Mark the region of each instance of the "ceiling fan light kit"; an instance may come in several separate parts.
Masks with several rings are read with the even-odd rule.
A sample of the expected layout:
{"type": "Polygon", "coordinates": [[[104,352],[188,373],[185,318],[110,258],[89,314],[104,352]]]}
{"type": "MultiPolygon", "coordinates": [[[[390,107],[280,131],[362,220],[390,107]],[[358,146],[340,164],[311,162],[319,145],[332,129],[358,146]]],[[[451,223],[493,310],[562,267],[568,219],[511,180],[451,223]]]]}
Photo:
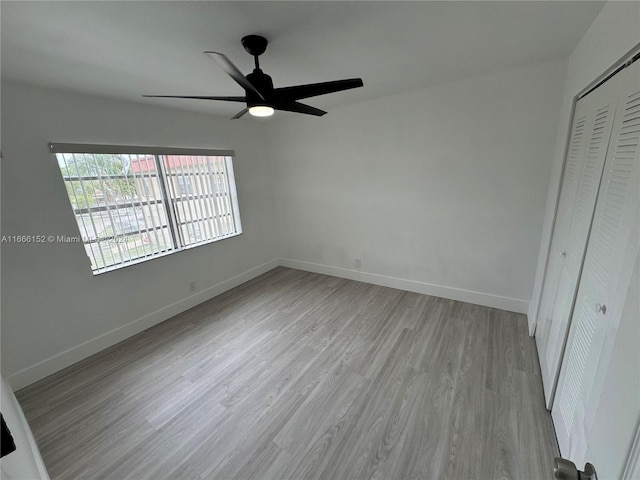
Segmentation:
{"type": "Polygon", "coordinates": [[[249,112],[252,116],[259,117],[268,117],[273,115],[275,110],[271,106],[265,105],[256,105],[249,108],[249,112]]]}
{"type": "Polygon", "coordinates": [[[241,42],[245,50],[254,57],[255,67],[253,71],[245,76],[223,53],[204,51],[238,84],[245,90],[245,96],[188,96],[166,95],[143,95],[145,97],[175,98],[225,101],[246,103],[246,107],[231,118],[239,118],[248,112],[255,117],[267,117],[273,115],[275,110],[287,111],[317,116],[322,116],[327,112],[299,102],[298,100],[364,86],[362,79],[356,78],[278,88],[274,88],[272,78],[260,69],[259,56],[265,52],[268,42],[265,37],[258,35],[249,35],[242,38],[241,42]]]}

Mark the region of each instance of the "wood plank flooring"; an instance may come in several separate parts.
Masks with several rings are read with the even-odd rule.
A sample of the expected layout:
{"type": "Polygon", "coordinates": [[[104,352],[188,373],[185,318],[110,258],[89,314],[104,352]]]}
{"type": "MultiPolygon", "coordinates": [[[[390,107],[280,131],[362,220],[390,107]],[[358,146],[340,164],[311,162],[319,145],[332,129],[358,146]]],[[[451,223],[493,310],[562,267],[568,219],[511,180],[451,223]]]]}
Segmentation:
{"type": "Polygon", "coordinates": [[[276,269],[22,390],[17,393],[52,479],[357,479],[552,479],[552,460],[558,453],[550,414],[545,410],[534,341],[528,336],[525,316],[494,309],[285,268],[276,269]]]}

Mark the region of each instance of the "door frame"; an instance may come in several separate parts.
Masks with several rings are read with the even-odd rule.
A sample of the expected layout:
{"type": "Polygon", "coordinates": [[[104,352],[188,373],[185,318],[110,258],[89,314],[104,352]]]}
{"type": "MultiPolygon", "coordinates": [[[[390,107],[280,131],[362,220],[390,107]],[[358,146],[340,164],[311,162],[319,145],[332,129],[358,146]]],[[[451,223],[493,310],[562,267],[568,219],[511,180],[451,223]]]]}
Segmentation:
{"type": "Polygon", "coordinates": [[[632,480],[640,477],[640,419],[636,428],[636,433],[632,444],[630,448],[625,467],[623,471],[622,480],[632,480]]]}
{"type": "MultiPolygon", "coordinates": [[[[544,274],[536,309],[535,321],[531,328],[530,335],[535,337],[540,311],[540,307],[549,268],[551,249],[554,233],[556,233],[556,223],[565,172],[566,163],[570,146],[571,134],[576,110],[577,102],[582,98],[597,88],[622,70],[636,61],[640,61],[640,42],[621,58],[573,97],[570,120],[566,138],[562,170],[557,187],[552,229],[547,243],[544,274]]],[[[564,333],[564,339],[562,343],[559,365],[554,377],[551,387],[550,401],[546,407],[550,411],[554,403],[561,369],[572,320],[579,284],[578,280],[567,323],[564,333]]],[[[585,258],[583,255],[578,278],[580,279],[585,258]]]]}
{"type": "MultiPolygon", "coordinates": [[[[539,310],[546,281],[546,277],[549,265],[550,253],[552,240],[556,229],[556,221],[567,158],[570,146],[571,128],[574,121],[576,106],[578,100],[599,86],[624,68],[632,63],[640,57],[640,43],[638,43],[609,67],[600,75],[593,80],[573,97],[565,142],[561,172],[558,181],[555,185],[555,201],[552,226],[546,241],[546,248],[544,262],[545,264],[543,277],[539,292],[539,297],[536,302],[535,315],[529,327],[529,336],[535,337],[538,322],[539,310]]],[[[570,320],[567,329],[567,331],[570,325],[570,320]]]]}

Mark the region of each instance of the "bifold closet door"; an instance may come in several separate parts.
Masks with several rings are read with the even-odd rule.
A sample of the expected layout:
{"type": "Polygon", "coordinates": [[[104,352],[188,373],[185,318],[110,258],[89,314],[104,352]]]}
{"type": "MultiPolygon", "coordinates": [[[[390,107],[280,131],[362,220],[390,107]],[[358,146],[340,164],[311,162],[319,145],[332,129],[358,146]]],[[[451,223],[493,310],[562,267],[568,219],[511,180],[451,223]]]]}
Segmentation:
{"type": "Polygon", "coordinates": [[[576,105],[560,196],[535,334],[542,375],[546,405],[551,408],[571,313],[580,274],[609,141],[619,92],[619,79],[614,77],[607,82],[578,101],[576,105]]]}
{"type": "MultiPolygon", "coordinates": [[[[633,270],[640,250],[640,60],[619,72],[620,94],[587,248],[552,411],[552,415],[562,456],[570,458],[578,465],[583,465],[586,460],[589,435],[601,395],[632,395],[622,387],[619,391],[603,392],[602,388],[622,312],[630,294],[638,296],[638,292],[628,292],[633,270]]],[[[605,413],[613,418],[618,412],[612,411],[605,413]]],[[[639,368],[636,364],[628,368],[639,368]]]]}

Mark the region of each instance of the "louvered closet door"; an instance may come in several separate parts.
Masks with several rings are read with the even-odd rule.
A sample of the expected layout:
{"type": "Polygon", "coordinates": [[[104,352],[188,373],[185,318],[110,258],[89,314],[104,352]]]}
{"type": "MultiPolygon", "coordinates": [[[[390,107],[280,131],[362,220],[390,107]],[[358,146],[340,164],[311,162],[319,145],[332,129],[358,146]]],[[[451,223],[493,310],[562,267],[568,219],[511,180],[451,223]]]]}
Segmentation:
{"type": "Polygon", "coordinates": [[[613,122],[619,90],[619,78],[615,77],[577,102],[556,219],[536,332],[536,341],[540,362],[547,408],[551,406],[570,317],[583,259],[613,122]]]}
{"type": "Polygon", "coordinates": [[[548,369],[545,355],[549,334],[553,321],[552,315],[557,295],[560,272],[564,258],[564,251],[570,223],[574,208],[578,181],[583,169],[585,143],[585,130],[589,129],[591,122],[584,102],[577,104],[574,118],[561,189],[548,262],[538,315],[535,337],[543,375],[543,381],[546,393],[548,382],[553,381],[553,376],[548,369]]]}
{"type": "MultiPolygon", "coordinates": [[[[640,212],[639,192],[640,186],[640,61],[619,72],[622,92],[618,104],[588,245],[556,394],[553,405],[552,415],[562,455],[581,465],[585,462],[588,436],[597,405],[621,314],[625,301],[635,260],[639,254],[640,242],[639,220],[640,212]]],[[[624,392],[609,392],[610,395],[624,395],[624,392]]]]}

